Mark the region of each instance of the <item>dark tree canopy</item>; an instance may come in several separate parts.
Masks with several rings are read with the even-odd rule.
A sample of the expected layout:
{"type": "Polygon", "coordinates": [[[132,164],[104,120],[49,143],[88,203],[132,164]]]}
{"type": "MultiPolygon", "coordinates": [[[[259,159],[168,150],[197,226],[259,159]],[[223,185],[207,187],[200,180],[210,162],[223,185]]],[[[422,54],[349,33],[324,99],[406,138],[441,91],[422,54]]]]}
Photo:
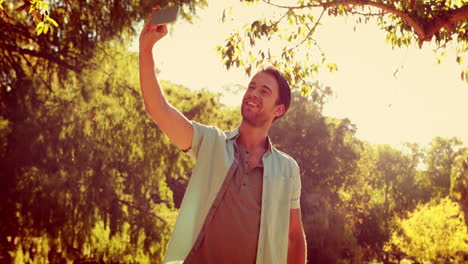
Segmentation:
{"type": "MultiPolygon", "coordinates": [[[[52,92],[40,80],[40,76],[28,76],[12,92],[7,111],[0,111],[0,214],[0,263],[8,263],[9,256],[14,258],[21,254],[21,248],[30,252],[30,258],[48,259],[51,264],[69,260],[81,261],[85,259],[110,263],[160,263],[175,219],[176,203],[180,198],[180,182],[185,182],[193,163],[187,155],[177,149],[145,113],[139,87],[137,66],[138,54],[127,52],[126,47],[117,46],[93,57],[93,62],[100,62],[100,69],[84,69],[80,75],[74,74],[61,83],[57,81],[50,83],[52,92]]],[[[204,123],[215,119],[214,125],[227,130],[238,124],[239,115],[226,108],[222,108],[214,94],[207,92],[195,92],[183,87],[161,81],[169,101],[189,118],[204,123]]]]}
{"type": "Polygon", "coordinates": [[[57,75],[64,78],[66,73],[71,71],[80,72],[86,67],[90,67],[89,62],[96,51],[103,48],[99,44],[111,41],[121,43],[127,43],[137,34],[136,27],[140,22],[147,19],[153,6],[158,5],[162,7],[175,4],[182,5],[181,16],[190,21],[198,8],[206,5],[206,0],[183,0],[171,1],[163,0],[141,1],[126,0],[116,1],[49,1],[49,11],[31,8],[31,2],[45,2],[43,1],[17,1],[7,0],[2,2],[2,10],[0,20],[0,48],[2,52],[0,56],[0,82],[1,86],[0,97],[13,88],[15,83],[25,76],[33,73],[39,68],[46,71],[44,83],[50,83],[53,75],[57,75]],[[47,19],[48,15],[58,26],[50,26],[49,32],[38,35],[37,27],[41,23],[52,23],[47,19]]]}

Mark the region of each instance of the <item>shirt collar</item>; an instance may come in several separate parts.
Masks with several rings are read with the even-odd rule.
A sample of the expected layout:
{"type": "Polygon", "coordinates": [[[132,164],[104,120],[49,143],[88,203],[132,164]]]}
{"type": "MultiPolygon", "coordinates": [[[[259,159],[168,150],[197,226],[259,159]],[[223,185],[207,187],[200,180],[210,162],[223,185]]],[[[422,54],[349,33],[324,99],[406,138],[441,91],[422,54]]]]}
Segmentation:
{"type": "Polygon", "coordinates": [[[239,126],[237,126],[234,130],[230,131],[228,135],[227,140],[230,140],[237,139],[237,138],[239,135],[239,126]]]}
{"type": "MultiPolygon", "coordinates": [[[[226,140],[229,141],[234,140],[234,142],[236,142],[235,140],[237,139],[240,133],[239,132],[239,126],[237,126],[234,130],[230,131],[226,140]]],[[[271,153],[272,148],[272,144],[269,136],[267,134],[267,152],[264,154],[269,153],[271,153]]]]}

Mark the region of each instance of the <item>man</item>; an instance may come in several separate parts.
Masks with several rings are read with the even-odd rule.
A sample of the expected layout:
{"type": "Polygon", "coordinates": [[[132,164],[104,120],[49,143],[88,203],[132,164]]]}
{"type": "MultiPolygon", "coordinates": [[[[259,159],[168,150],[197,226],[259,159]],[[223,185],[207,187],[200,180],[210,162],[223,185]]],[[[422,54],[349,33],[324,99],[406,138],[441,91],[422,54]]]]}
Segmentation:
{"type": "MultiPolygon", "coordinates": [[[[305,239],[299,206],[300,190],[300,179],[298,165],[293,159],[272,146],[267,135],[269,129],[273,122],[285,114],[290,104],[290,89],[286,81],[276,68],[271,67],[261,70],[253,77],[243,98],[241,109],[243,119],[239,127],[232,132],[223,132],[216,128],[205,126],[189,120],[166,101],[154,71],[154,63],[152,52],[153,45],[167,34],[167,27],[163,25],[153,26],[150,18],[141,33],[139,43],[140,82],[146,110],[153,120],[178,148],[191,154],[196,161],[165,256],[164,263],[305,263],[306,255],[305,239]]],[[[152,11],[157,13],[158,6],[152,11]]]]}

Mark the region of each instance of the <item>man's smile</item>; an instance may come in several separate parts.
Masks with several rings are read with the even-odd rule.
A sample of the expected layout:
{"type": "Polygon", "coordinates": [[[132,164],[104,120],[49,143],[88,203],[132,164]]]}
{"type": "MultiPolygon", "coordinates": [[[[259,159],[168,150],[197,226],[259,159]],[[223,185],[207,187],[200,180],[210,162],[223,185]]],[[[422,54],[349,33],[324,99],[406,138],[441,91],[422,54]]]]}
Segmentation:
{"type": "Polygon", "coordinates": [[[260,105],[254,101],[252,100],[245,100],[245,104],[252,107],[258,107],[256,108],[260,107],[260,105]]]}

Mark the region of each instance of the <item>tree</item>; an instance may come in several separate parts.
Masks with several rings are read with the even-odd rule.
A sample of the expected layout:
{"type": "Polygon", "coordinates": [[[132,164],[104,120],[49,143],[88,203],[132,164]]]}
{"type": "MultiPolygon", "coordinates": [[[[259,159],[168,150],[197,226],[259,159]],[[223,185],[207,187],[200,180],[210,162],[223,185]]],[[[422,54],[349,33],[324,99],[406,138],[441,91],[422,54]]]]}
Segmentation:
{"type": "MultiPolygon", "coordinates": [[[[139,89],[137,66],[137,54],[128,52],[124,46],[110,46],[93,58],[93,63],[100,62],[99,69],[87,69],[69,79],[50,83],[51,91],[40,80],[40,71],[16,86],[9,103],[13,107],[1,112],[0,133],[2,137],[0,153],[0,223],[0,255],[8,264],[10,256],[17,261],[48,261],[55,264],[65,260],[83,261],[87,260],[126,263],[156,263],[160,262],[176,216],[176,208],[170,183],[185,179],[193,164],[189,157],[170,144],[169,139],[158,129],[145,112],[139,89]]],[[[191,92],[186,88],[162,82],[169,100],[189,118],[202,122],[206,120],[217,120],[221,128],[230,129],[239,121],[230,115],[232,110],[222,110],[215,94],[207,92],[191,92]]]]}
{"type": "MultiPolygon", "coordinates": [[[[431,174],[418,168],[424,160],[433,164],[445,164],[444,160],[450,160],[462,150],[456,139],[435,138],[432,142],[440,142],[427,150],[422,149],[416,144],[407,144],[401,151],[388,145],[374,145],[360,141],[354,137],[355,128],[349,121],[325,117],[321,114],[321,107],[327,94],[321,85],[315,82],[312,94],[306,98],[296,93],[293,98],[289,112],[274,124],[270,132],[270,136],[277,147],[296,159],[301,169],[302,191],[301,207],[303,214],[303,222],[308,242],[309,262],[316,263],[336,263],[340,258],[353,262],[378,260],[389,264],[395,258],[403,258],[402,252],[395,250],[384,250],[386,244],[400,225],[400,220],[405,218],[421,204],[433,199],[438,194],[432,190],[431,174]]],[[[463,182],[462,167],[450,167],[453,175],[453,189],[455,194],[463,182]]],[[[441,167],[426,164],[426,168],[441,167]]],[[[456,166],[464,164],[458,162],[456,166]]]]}
{"type": "Polygon", "coordinates": [[[433,197],[443,198],[449,195],[451,183],[451,174],[455,159],[464,152],[463,142],[462,142],[457,138],[448,138],[436,137],[430,142],[430,146],[425,155],[425,163],[427,167],[424,173],[431,184],[432,188],[433,197]]]}
{"type": "Polygon", "coordinates": [[[390,242],[386,246],[386,250],[389,251],[393,248],[403,253],[407,256],[418,262],[429,261],[433,263],[464,263],[463,260],[468,254],[468,232],[461,213],[457,204],[448,198],[444,198],[435,204],[430,203],[420,206],[406,218],[399,219],[399,229],[393,232],[390,242]]]}
{"type": "Polygon", "coordinates": [[[38,71],[44,72],[39,80],[50,89],[50,84],[53,78],[65,79],[70,71],[79,73],[84,69],[94,66],[89,63],[95,52],[105,48],[101,43],[112,41],[122,44],[128,43],[137,34],[136,30],[140,22],[146,20],[151,11],[151,7],[158,5],[164,7],[170,4],[181,4],[181,17],[190,22],[197,9],[206,5],[206,0],[191,0],[169,1],[162,0],[146,1],[134,1],[130,0],[116,1],[48,1],[26,0],[20,1],[4,0],[0,2],[2,9],[0,20],[0,49],[4,52],[0,54],[1,65],[0,63],[0,101],[4,99],[23,79],[38,71]],[[36,28],[41,26],[51,29],[48,33],[37,36],[36,28]],[[39,11],[33,7],[39,3],[48,3],[49,14],[46,9],[39,11]],[[43,23],[50,22],[50,16],[59,27],[48,27],[43,23]],[[32,8],[33,14],[28,13],[32,8]]]}
{"type": "Polygon", "coordinates": [[[346,187],[343,191],[348,197],[348,202],[355,213],[356,221],[356,237],[360,245],[366,249],[366,253],[363,257],[368,260],[372,260],[375,256],[378,260],[389,262],[389,256],[384,254],[382,250],[385,243],[389,238],[394,229],[395,223],[395,219],[404,215],[408,212],[414,209],[420,200],[418,188],[416,182],[417,153],[404,153],[387,145],[377,145],[365,144],[358,164],[358,170],[353,174],[354,184],[346,187]]]}
{"type": "Polygon", "coordinates": [[[287,114],[274,124],[269,133],[272,141],[278,148],[292,156],[298,163],[301,170],[302,191],[301,202],[301,207],[308,248],[308,262],[313,263],[334,263],[341,258],[356,259],[359,255],[359,247],[353,234],[354,223],[347,218],[350,212],[342,201],[338,191],[343,185],[349,184],[348,176],[354,171],[359,158],[358,151],[360,147],[359,141],[354,137],[355,127],[348,119],[341,120],[322,116],[320,109],[324,99],[330,91],[316,83],[317,87],[312,95],[307,98],[301,96],[297,93],[293,95],[291,106],[287,114]]]}
{"type": "MultiPolygon", "coordinates": [[[[137,163],[144,162],[144,149],[138,144],[146,138],[141,135],[149,123],[139,116],[144,116],[138,94],[136,73],[128,74],[128,69],[132,67],[125,60],[136,62],[136,55],[126,56],[121,52],[111,52],[96,59],[102,61],[102,71],[96,72],[88,70],[83,72],[78,82],[76,77],[63,81],[66,85],[62,87],[58,81],[49,84],[52,91],[40,82],[40,77],[23,80],[9,99],[13,106],[1,114],[11,122],[5,151],[0,164],[2,183],[2,202],[0,206],[2,227],[1,244],[5,247],[21,251],[32,252],[37,251],[35,240],[48,241],[49,251],[44,253],[52,263],[58,262],[62,259],[80,259],[89,255],[83,249],[91,244],[90,236],[97,222],[102,221],[112,237],[126,232],[131,233],[130,241],[138,241],[144,244],[133,243],[126,248],[127,252],[135,252],[145,244],[146,252],[157,242],[163,242],[167,237],[168,224],[159,214],[169,213],[171,204],[166,187],[160,183],[160,176],[142,178],[157,164],[145,162],[146,168],[138,168],[137,163]],[[139,231],[148,228],[146,239],[140,240],[139,231]],[[112,64],[104,57],[113,54],[115,60],[112,64]],[[152,200],[145,198],[159,192],[163,193],[152,200]],[[163,201],[167,203],[166,207],[156,206],[163,201]],[[131,142],[127,134],[134,135],[131,142]],[[132,228],[123,229],[130,223],[132,228]],[[134,210],[140,206],[145,210],[134,210]],[[123,120],[128,120],[123,128],[123,120]],[[19,244],[11,241],[20,240],[19,244]]],[[[155,259],[160,258],[162,248],[147,254],[155,259]]],[[[145,136],[161,142],[157,133],[152,133],[145,136]]],[[[165,166],[163,162],[158,162],[161,169],[165,166]]]]}
{"type": "MultiPolygon", "coordinates": [[[[57,22],[49,16],[49,3],[45,1],[37,0],[27,0],[23,1],[22,5],[14,11],[27,11],[28,15],[36,22],[36,32],[38,36],[44,33],[45,35],[49,30],[52,31],[54,27],[58,27],[57,22]]],[[[4,9],[3,4],[6,0],[0,0],[0,15],[3,15],[4,9]]]]}
{"type": "Polygon", "coordinates": [[[356,24],[363,23],[374,23],[381,29],[387,32],[387,40],[392,47],[408,46],[414,44],[421,46],[426,42],[435,44],[442,54],[448,43],[456,44],[457,61],[463,68],[461,78],[468,81],[468,66],[463,63],[463,58],[468,50],[468,2],[463,0],[399,0],[395,1],[385,0],[328,0],[324,1],[310,0],[299,0],[286,2],[267,0],[244,0],[245,4],[256,5],[255,8],[270,7],[281,14],[275,15],[270,14],[262,18],[256,18],[239,30],[235,30],[226,40],[225,45],[217,47],[227,68],[234,67],[242,67],[249,76],[251,71],[261,65],[265,60],[284,69],[287,77],[291,84],[306,94],[313,88],[308,81],[321,69],[326,66],[331,72],[337,70],[337,66],[327,61],[326,56],[320,48],[320,44],[314,39],[314,34],[318,29],[324,16],[337,16],[354,19],[356,24]],[[266,41],[278,41],[282,49],[276,50],[267,45],[261,45],[266,41]]]}
{"type": "Polygon", "coordinates": [[[468,228],[468,149],[465,149],[464,153],[458,156],[454,161],[451,172],[450,197],[455,201],[459,203],[461,209],[464,213],[465,218],[465,222],[468,228]]]}

